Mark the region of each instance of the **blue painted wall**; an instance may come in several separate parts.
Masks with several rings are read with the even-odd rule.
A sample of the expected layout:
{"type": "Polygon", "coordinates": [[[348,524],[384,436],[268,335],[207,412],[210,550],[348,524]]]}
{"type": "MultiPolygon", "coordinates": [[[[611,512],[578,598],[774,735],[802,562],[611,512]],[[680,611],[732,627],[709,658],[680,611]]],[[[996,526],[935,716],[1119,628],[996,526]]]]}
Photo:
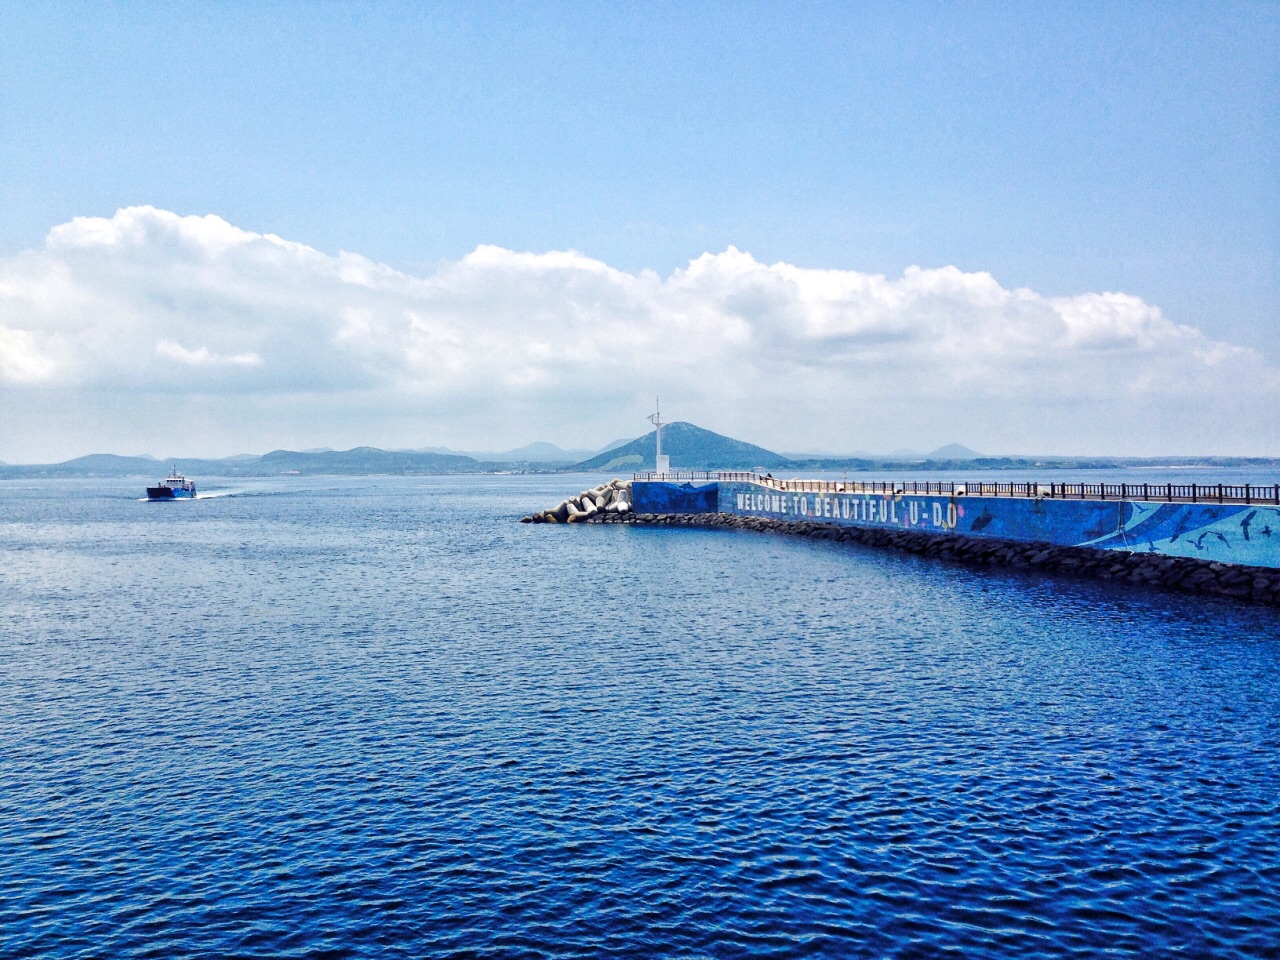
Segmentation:
{"type": "Polygon", "coordinates": [[[797,520],[818,520],[845,525],[904,529],[1137,552],[1148,552],[1248,565],[1280,568],[1280,508],[1274,506],[1161,503],[1156,502],[894,495],[783,493],[752,483],[720,484],[719,508],[722,512],[797,520]]]}
{"type": "Polygon", "coordinates": [[[1137,552],[1147,552],[1280,569],[1280,507],[1258,505],[1172,504],[1159,502],[898,495],[790,493],[747,482],[708,483],[701,485],[635,481],[632,501],[637,512],[707,513],[716,512],[790,520],[820,521],[849,526],[891,528],[1137,552]]]}
{"type": "Polygon", "coordinates": [[[715,513],[718,508],[718,483],[714,481],[699,484],[656,481],[634,481],[632,487],[632,506],[634,511],[640,513],[715,513]]]}

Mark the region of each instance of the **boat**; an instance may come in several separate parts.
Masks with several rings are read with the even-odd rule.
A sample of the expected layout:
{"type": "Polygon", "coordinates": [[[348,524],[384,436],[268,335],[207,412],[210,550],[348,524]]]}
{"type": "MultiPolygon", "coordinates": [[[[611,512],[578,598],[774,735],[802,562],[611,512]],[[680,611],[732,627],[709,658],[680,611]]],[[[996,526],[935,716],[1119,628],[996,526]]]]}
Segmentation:
{"type": "Polygon", "coordinates": [[[147,488],[147,499],[153,501],[192,498],[196,498],[196,487],[193,481],[178,473],[175,465],[168,478],[160,482],[155,486],[147,488]]]}

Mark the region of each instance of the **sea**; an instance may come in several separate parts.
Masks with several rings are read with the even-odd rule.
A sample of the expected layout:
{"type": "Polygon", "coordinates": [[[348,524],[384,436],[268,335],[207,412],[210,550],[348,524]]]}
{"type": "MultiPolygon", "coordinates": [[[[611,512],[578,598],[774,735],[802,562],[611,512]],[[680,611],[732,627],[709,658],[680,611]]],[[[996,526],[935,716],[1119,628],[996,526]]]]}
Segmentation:
{"type": "Polygon", "coordinates": [[[1125,957],[1274,957],[1280,954],[1280,610],[1035,572],[970,568],[853,545],[734,530],[519,524],[519,518],[599,482],[597,475],[202,479],[196,501],[145,503],[140,479],[0,481],[0,958],[1125,957]]]}

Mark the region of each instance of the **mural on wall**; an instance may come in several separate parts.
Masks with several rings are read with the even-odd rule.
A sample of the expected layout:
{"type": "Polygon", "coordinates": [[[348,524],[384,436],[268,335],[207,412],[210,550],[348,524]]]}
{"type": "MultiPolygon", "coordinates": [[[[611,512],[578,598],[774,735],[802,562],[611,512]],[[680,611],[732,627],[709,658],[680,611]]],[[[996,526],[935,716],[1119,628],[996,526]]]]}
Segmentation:
{"type": "MultiPolygon", "coordinates": [[[[1257,566],[1280,567],[1280,506],[1051,499],[785,492],[749,482],[720,482],[716,504],[678,512],[723,512],[791,520],[811,520],[859,526],[875,526],[1136,552],[1147,552],[1257,566]]],[[[635,483],[637,504],[641,488],[654,485],[635,483]]]]}
{"type": "Polygon", "coordinates": [[[715,513],[718,508],[718,483],[713,481],[696,485],[690,482],[679,483],[670,481],[635,481],[632,485],[632,509],[638,513],[715,513]]]}
{"type": "Polygon", "coordinates": [[[1201,557],[1257,566],[1280,566],[1280,508],[1272,506],[1132,502],[1124,505],[1128,508],[1124,522],[1115,531],[1083,544],[1104,549],[1153,552],[1186,557],[1201,557]]]}

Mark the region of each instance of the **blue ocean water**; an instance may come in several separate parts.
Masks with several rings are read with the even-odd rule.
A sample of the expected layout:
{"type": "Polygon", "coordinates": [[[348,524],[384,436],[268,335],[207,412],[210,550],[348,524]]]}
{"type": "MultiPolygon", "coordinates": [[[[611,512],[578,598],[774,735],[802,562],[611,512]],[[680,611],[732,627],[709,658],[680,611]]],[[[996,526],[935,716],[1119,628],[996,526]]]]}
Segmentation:
{"type": "Polygon", "coordinates": [[[0,956],[95,957],[918,957],[1275,956],[1280,944],[1280,611],[1060,577],[962,568],[853,546],[737,531],[520,525],[515,520],[595,481],[564,476],[200,481],[207,500],[148,505],[135,481],[6,482],[0,486],[0,956]]]}

